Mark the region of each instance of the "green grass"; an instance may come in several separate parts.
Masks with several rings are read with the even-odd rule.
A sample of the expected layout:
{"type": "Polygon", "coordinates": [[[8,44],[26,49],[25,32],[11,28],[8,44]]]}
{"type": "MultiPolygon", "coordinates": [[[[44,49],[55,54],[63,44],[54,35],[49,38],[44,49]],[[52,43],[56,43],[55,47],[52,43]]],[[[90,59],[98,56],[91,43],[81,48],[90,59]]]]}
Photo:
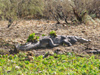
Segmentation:
{"type": "Polygon", "coordinates": [[[39,56],[37,57],[33,56],[33,60],[31,61],[24,60],[28,57],[23,53],[20,53],[16,55],[11,56],[13,55],[7,56],[9,55],[0,55],[0,75],[100,75],[100,60],[95,58],[95,56],[87,57],[89,58],[84,57],[80,57],[76,56],[74,54],[68,53],[70,54],[61,55],[57,55],[55,54],[54,56],[50,56],[46,58],[43,59],[43,56],[39,56]]]}

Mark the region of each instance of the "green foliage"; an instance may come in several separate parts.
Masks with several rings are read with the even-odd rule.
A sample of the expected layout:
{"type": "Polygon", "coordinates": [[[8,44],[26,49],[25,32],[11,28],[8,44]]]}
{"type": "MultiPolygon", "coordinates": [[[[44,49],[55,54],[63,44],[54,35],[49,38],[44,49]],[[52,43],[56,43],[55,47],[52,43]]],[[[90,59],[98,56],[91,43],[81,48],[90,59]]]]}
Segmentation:
{"type": "Polygon", "coordinates": [[[42,36],[47,36],[44,34],[42,34],[42,36]]]}
{"type": "MultiPolygon", "coordinates": [[[[85,9],[89,11],[89,14],[94,14],[98,13],[99,15],[99,11],[98,8],[99,10],[100,1],[98,0],[84,0],[86,1],[82,0],[63,0],[61,3],[61,0],[49,0],[51,1],[47,0],[0,0],[0,20],[3,19],[3,20],[7,19],[11,19],[10,18],[14,20],[16,20],[18,18],[35,18],[42,17],[51,19],[52,18],[59,19],[63,19],[67,17],[67,16],[70,17],[71,11],[72,9],[70,5],[71,3],[73,6],[77,6],[75,7],[80,11],[84,10],[85,9]],[[93,6],[94,5],[96,6],[93,6]],[[66,8],[67,7],[69,8],[66,8]],[[93,10],[94,9],[96,10],[93,10]],[[57,14],[58,13],[60,14],[57,14]]],[[[92,16],[94,17],[97,15],[92,16]]],[[[99,16],[100,18],[100,15],[99,16]]]]}
{"type": "Polygon", "coordinates": [[[50,56],[47,58],[43,58],[43,56],[42,55],[37,57],[33,56],[34,59],[31,61],[24,60],[24,61],[20,59],[25,59],[25,57],[27,57],[28,56],[24,54],[24,58],[23,56],[20,57],[21,53],[20,54],[14,55],[4,55],[0,57],[0,75],[4,75],[2,74],[9,75],[7,74],[12,75],[20,74],[23,75],[21,74],[26,75],[26,74],[29,75],[47,75],[45,74],[52,75],[99,75],[100,73],[100,60],[95,58],[95,56],[87,57],[89,58],[83,57],[75,56],[75,54],[71,53],[69,53],[61,55],[56,55],[56,54],[54,55],[58,58],[53,57],[55,56],[50,56]]]}
{"type": "Polygon", "coordinates": [[[54,30],[49,33],[51,36],[57,36],[56,31],[54,31],[54,30]]]}
{"type": "Polygon", "coordinates": [[[39,36],[36,36],[35,33],[31,33],[33,34],[30,34],[27,40],[27,42],[35,42],[39,40],[39,36]]]}
{"type": "Polygon", "coordinates": [[[0,19],[4,19],[2,20],[7,19],[13,18],[11,19],[17,19],[17,4],[16,0],[0,0],[0,17],[1,15],[0,19]],[[16,3],[15,4],[15,2],[16,2],[16,3]]]}
{"type": "Polygon", "coordinates": [[[25,16],[29,15],[28,16],[42,15],[43,15],[42,10],[43,12],[43,5],[44,7],[43,2],[42,0],[22,0],[19,4],[19,11],[20,13],[18,14],[25,16]],[[21,7],[21,8],[20,9],[20,7],[21,7]]]}
{"type": "Polygon", "coordinates": [[[19,17],[33,16],[38,15],[42,15],[42,12],[44,8],[42,7],[44,6],[42,0],[0,0],[0,19],[4,19],[3,20],[7,19],[11,19],[15,20],[19,17]]]}

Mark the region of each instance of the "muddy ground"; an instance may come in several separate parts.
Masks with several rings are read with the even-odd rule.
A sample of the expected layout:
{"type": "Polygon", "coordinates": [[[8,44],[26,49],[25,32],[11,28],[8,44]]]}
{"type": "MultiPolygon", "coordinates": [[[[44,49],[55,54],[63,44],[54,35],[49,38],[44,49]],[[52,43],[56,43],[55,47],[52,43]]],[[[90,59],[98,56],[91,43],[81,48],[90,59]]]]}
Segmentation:
{"type": "Polygon", "coordinates": [[[39,55],[43,54],[48,51],[52,51],[59,50],[61,53],[66,52],[73,52],[84,55],[87,55],[86,49],[87,50],[93,49],[92,50],[96,49],[100,49],[100,22],[97,22],[97,24],[92,24],[88,25],[82,24],[77,25],[73,24],[56,24],[56,22],[54,21],[38,20],[21,20],[15,25],[16,22],[14,22],[14,24],[9,28],[7,28],[7,21],[0,21],[0,54],[5,54],[10,52],[8,51],[14,50],[13,44],[14,45],[18,43],[23,44],[26,42],[26,41],[29,35],[29,34],[34,33],[36,33],[36,35],[41,36],[43,34],[48,35],[50,31],[55,30],[58,35],[67,35],[78,36],[82,37],[86,39],[90,39],[91,41],[90,43],[80,44],[82,43],[77,43],[74,45],[70,47],[66,46],[60,46],[53,48],[47,48],[39,49],[35,49],[31,50],[36,54],[34,55],[39,55]]]}

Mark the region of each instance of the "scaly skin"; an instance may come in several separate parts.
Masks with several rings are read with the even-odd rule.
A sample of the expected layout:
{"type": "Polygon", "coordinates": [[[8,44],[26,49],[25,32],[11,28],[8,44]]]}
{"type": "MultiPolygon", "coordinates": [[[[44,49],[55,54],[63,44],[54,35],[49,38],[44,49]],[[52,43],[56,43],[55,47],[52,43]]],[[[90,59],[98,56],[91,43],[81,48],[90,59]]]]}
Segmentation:
{"type": "Polygon", "coordinates": [[[75,36],[70,36],[60,35],[55,36],[57,37],[51,36],[44,36],[39,39],[40,40],[35,43],[29,42],[24,45],[20,46],[21,45],[17,45],[16,48],[19,50],[28,50],[41,47],[47,47],[47,45],[51,47],[55,47],[60,45],[64,43],[68,45],[69,46],[71,46],[77,42],[83,43],[90,42],[90,40],[86,40],[86,39],[75,36]]]}

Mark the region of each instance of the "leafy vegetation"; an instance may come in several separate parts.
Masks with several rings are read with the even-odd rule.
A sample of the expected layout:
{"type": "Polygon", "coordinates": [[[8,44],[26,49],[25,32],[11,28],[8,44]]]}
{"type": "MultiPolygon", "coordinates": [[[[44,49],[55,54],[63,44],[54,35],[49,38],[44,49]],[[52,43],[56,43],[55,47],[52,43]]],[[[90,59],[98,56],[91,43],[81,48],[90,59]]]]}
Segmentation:
{"type": "MultiPolygon", "coordinates": [[[[100,60],[95,58],[95,56],[87,57],[81,57],[74,55],[76,54],[70,53],[59,55],[55,54],[47,57],[48,58],[43,58],[43,56],[41,55],[37,57],[35,56],[28,56],[24,53],[19,52],[21,53],[14,55],[0,55],[0,75],[100,75],[100,60]]],[[[0,0],[0,20],[8,20],[9,24],[8,23],[8,28],[13,22],[13,20],[15,20],[19,18],[24,18],[29,17],[36,18],[40,17],[49,19],[53,18],[59,23],[60,23],[60,19],[65,21],[67,24],[67,19],[71,18],[70,19],[70,20],[74,18],[75,17],[75,13],[77,15],[83,15],[84,10],[86,10],[90,16],[94,17],[92,18],[99,17],[100,19],[100,9],[99,11],[100,5],[100,1],[98,0],[72,0],[74,2],[71,2],[75,5],[75,9],[70,6],[70,2],[71,0],[57,0],[59,1],[53,0],[49,0],[51,1],[45,0],[0,0]],[[73,16],[74,14],[74,17],[73,16]]],[[[27,42],[36,42],[39,40],[39,36],[36,36],[35,33],[31,33],[33,34],[30,34],[27,40],[27,42]]],[[[55,31],[51,31],[49,34],[53,36],[56,36],[56,32],[55,31]]],[[[9,42],[8,44],[4,43],[3,46],[10,46],[9,42]]],[[[41,36],[45,36],[44,34],[41,36]]],[[[76,16],[79,17],[81,16],[76,16]]],[[[64,43],[63,45],[65,45],[64,43]]]]}
{"type": "Polygon", "coordinates": [[[83,16],[81,16],[84,11],[85,13],[85,9],[87,11],[89,15],[95,14],[95,17],[99,17],[100,19],[100,14],[97,12],[100,12],[99,8],[100,4],[100,1],[96,0],[50,0],[52,1],[47,0],[45,3],[45,10],[43,10],[47,13],[45,13],[46,17],[51,18],[51,17],[57,21],[57,24],[61,23],[62,19],[64,21],[66,21],[64,22],[68,24],[68,20],[72,20],[70,21],[76,20],[77,23],[78,21],[82,23],[82,18],[84,15],[83,13],[83,16]],[[96,6],[93,6],[94,5],[96,6]]]}
{"type": "Polygon", "coordinates": [[[27,40],[27,42],[35,42],[39,40],[39,36],[36,36],[35,33],[31,33],[33,34],[30,34],[27,40]]]}
{"type": "MultiPolygon", "coordinates": [[[[39,41],[39,36],[36,36],[35,33],[31,33],[33,34],[30,34],[27,40],[27,42],[34,42],[39,41]]],[[[49,33],[51,36],[58,36],[56,34],[56,30],[55,32],[54,30],[49,33]]],[[[42,36],[45,36],[45,34],[42,34],[42,36]]]]}
{"type": "Polygon", "coordinates": [[[57,36],[56,31],[54,31],[54,30],[49,33],[51,36],[57,36]]]}
{"type": "Polygon", "coordinates": [[[83,13],[81,11],[84,10],[82,11],[86,10],[90,13],[88,14],[94,14],[97,16],[95,17],[100,17],[100,13],[99,15],[100,10],[99,9],[100,1],[96,0],[80,0],[82,1],[78,0],[56,0],[58,1],[54,0],[50,0],[52,1],[46,0],[0,0],[0,19],[6,20],[10,19],[25,18],[37,18],[42,17],[50,19],[51,18],[55,18],[55,20],[59,21],[59,19],[64,19],[65,21],[66,22],[67,22],[67,18],[70,17],[74,16],[73,15],[72,13],[72,9],[70,5],[70,4],[74,6],[76,6],[77,11],[80,11],[79,13],[83,13]],[[94,5],[96,6],[93,6],[94,5]]]}
{"type": "Polygon", "coordinates": [[[4,19],[2,20],[9,19],[14,19],[14,20],[18,18],[18,17],[23,18],[27,17],[28,16],[32,16],[32,17],[36,15],[42,15],[43,13],[42,14],[43,9],[43,5],[44,7],[42,0],[0,0],[0,19],[4,19]]]}
{"type": "Polygon", "coordinates": [[[21,74],[26,75],[26,74],[29,75],[46,75],[46,74],[50,75],[54,74],[52,75],[68,75],[66,74],[71,75],[99,75],[100,73],[100,61],[99,59],[95,59],[95,58],[96,57],[92,56],[88,58],[84,57],[85,58],[76,56],[74,54],[70,53],[68,53],[64,55],[56,55],[56,54],[53,56],[49,56],[48,58],[44,58],[44,60],[42,55],[37,57],[33,56],[33,60],[32,61],[24,60],[28,57],[24,54],[26,53],[20,53],[16,55],[11,56],[13,55],[7,56],[9,55],[0,55],[0,75],[6,74],[6,75],[10,74],[8,75],[23,75],[21,74]],[[56,58],[54,57],[55,55],[56,57],[56,58]]]}
{"type": "Polygon", "coordinates": [[[42,34],[42,36],[47,36],[44,34],[42,34]]]}

